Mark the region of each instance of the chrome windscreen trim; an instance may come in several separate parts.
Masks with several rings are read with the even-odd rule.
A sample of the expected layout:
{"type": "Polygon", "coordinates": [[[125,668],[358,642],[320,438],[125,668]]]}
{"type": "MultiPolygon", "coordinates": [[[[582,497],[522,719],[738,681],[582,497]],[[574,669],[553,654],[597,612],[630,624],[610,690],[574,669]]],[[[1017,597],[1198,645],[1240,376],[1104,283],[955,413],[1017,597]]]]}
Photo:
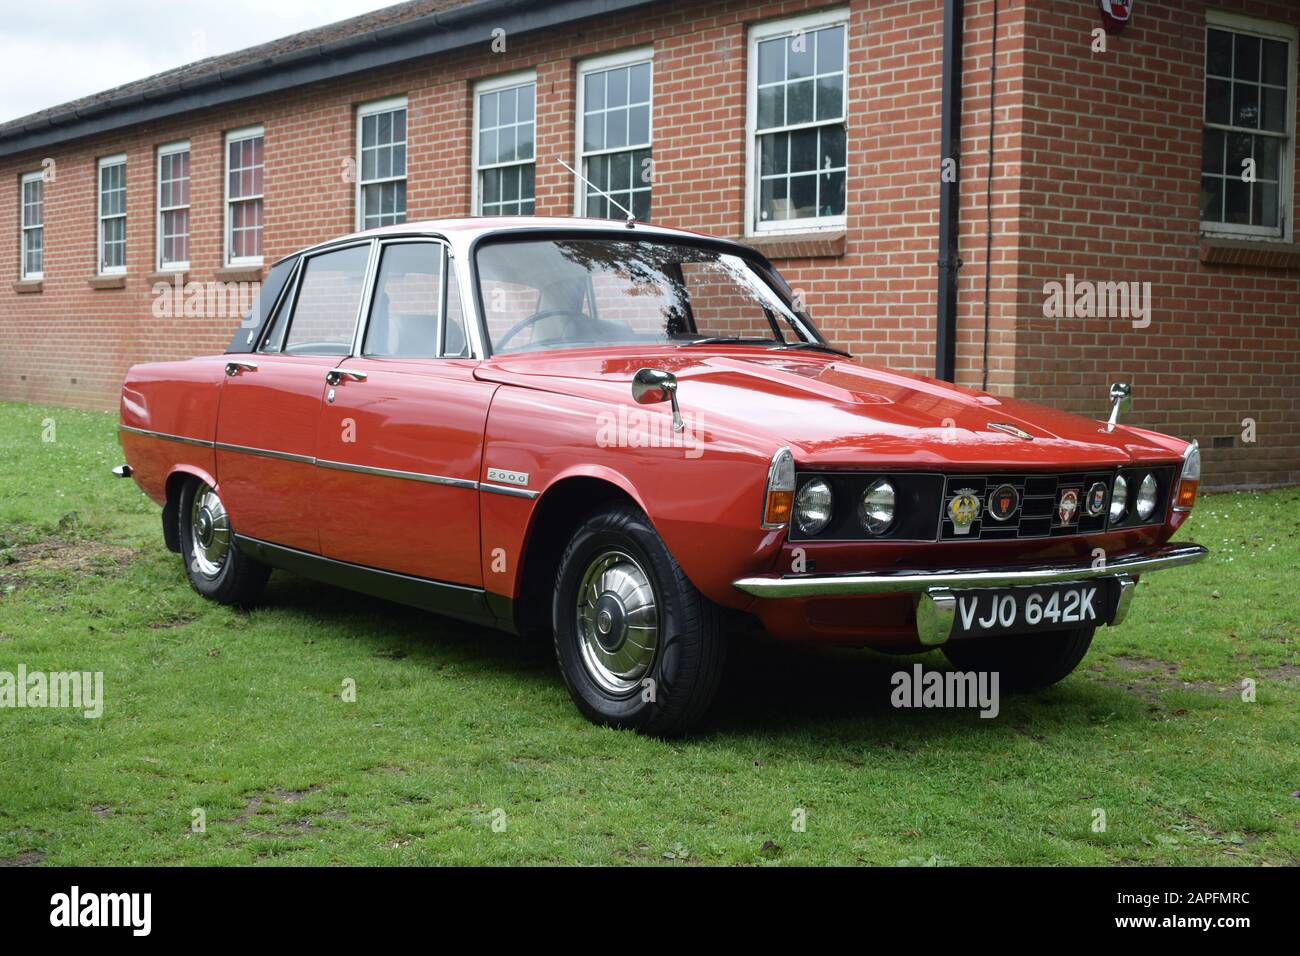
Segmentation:
{"type": "Polygon", "coordinates": [[[126,425],[119,424],[119,430],[167,441],[207,448],[212,448],[216,445],[213,441],[198,439],[170,434],[126,425]]]}
{"type": "Polygon", "coordinates": [[[935,571],[897,569],[829,574],[779,575],[755,576],[736,580],[732,585],[741,591],[762,598],[790,598],[908,593],[923,593],[932,588],[966,589],[1066,583],[1126,574],[1138,575],[1199,562],[1208,555],[1207,549],[1197,544],[1167,544],[1145,552],[1107,560],[1104,564],[1088,561],[1071,564],[1052,563],[1039,566],[941,570],[935,571]]]}
{"type": "Polygon", "coordinates": [[[353,464],[329,460],[316,459],[316,464],[324,468],[370,475],[470,489],[475,489],[479,486],[477,481],[429,474],[353,464]]]}
{"type": "Polygon", "coordinates": [[[218,450],[246,454],[254,456],[307,464],[313,464],[317,461],[314,457],[221,442],[215,442],[214,447],[218,450]]]}
{"type": "Polygon", "coordinates": [[[507,496],[529,499],[534,499],[539,496],[540,492],[482,482],[478,485],[481,491],[507,496]]]}

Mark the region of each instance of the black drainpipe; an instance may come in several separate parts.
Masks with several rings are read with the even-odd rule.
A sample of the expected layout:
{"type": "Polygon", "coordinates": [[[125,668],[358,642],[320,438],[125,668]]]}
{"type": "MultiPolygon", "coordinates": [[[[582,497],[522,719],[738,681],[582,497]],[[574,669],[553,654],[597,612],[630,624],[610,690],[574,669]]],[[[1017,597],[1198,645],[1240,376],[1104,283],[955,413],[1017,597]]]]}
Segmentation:
{"type": "Polygon", "coordinates": [[[941,171],[939,217],[939,270],[936,342],[936,378],[955,382],[958,271],[962,263],[958,256],[960,133],[962,70],[963,0],[944,0],[941,126],[941,171]]]}

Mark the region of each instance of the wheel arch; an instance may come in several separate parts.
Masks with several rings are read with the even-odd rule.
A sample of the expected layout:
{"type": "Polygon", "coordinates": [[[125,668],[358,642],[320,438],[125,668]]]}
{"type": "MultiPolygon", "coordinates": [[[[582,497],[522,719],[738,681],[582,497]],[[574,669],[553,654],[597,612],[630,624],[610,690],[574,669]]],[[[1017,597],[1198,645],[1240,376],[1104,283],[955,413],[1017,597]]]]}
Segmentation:
{"type": "Polygon", "coordinates": [[[533,509],[524,538],[518,591],[514,606],[515,625],[520,634],[549,634],[553,580],[559,557],[568,543],[579,520],[594,511],[615,504],[632,504],[648,516],[644,503],[625,477],[607,469],[594,468],[571,472],[558,478],[547,487],[533,509]]]}
{"type": "Polygon", "coordinates": [[[216,489],[217,485],[215,478],[203,469],[193,465],[181,464],[173,467],[167,476],[165,483],[165,501],[162,512],[162,521],[165,544],[170,551],[177,553],[181,551],[180,535],[179,504],[182,489],[187,479],[197,479],[216,489]]]}

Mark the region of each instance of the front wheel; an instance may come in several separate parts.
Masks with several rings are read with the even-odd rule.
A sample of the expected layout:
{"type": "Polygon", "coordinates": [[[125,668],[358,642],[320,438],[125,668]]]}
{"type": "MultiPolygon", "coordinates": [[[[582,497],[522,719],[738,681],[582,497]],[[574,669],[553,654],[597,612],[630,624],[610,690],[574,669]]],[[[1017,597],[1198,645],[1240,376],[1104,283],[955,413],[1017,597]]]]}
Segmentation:
{"type": "Polygon", "coordinates": [[[184,485],[179,502],[180,543],[187,576],[193,588],[203,596],[221,603],[243,607],[254,603],[261,593],[270,575],[270,568],[239,551],[235,545],[229,516],[221,499],[214,488],[195,478],[184,485]]]}
{"type": "Polygon", "coordinates": [[[1055,684],[1072,672],[1084,657],[1093,639],[1095,627],[1086,627],[1047,633],[956,640],[944,645],[942,649],[949,661],[959,670],[970,671],[998,672],[1002,687],[1008,690],[1036,690],[1055,684]]]}
{"type": "Polygon", "coordinates": [[[690,583],[644,514],[637,508],[625,504],[592,514],[577,529],[559,562],[552,614],[556,653],[561,672],[576,706],[593,722],[665,737],[685,732],[701,718],[714,698],[722,671],[725,649],[719,610],[690,583]]]}

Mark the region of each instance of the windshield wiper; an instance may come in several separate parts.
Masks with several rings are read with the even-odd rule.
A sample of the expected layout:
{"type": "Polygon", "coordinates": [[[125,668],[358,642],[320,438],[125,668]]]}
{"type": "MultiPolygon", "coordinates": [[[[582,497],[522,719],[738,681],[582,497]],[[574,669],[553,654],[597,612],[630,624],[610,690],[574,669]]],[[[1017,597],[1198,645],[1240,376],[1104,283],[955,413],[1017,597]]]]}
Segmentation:
{"type": "Polygon", "coordinates": [[[819,342],[800,341],[802,342],[776,344],[769,347],[774,350],[817,350],[840,355],[848,358],[852,357],[851,353],[819,342]]]}
{"type": "Polygon", "coordinates": [[[709,336],[676,343],[683,346],[693,346],[717,344],[757,344],[761,345],[771,342],[771,339],[764,338],[729,336],[709,336]]]}

